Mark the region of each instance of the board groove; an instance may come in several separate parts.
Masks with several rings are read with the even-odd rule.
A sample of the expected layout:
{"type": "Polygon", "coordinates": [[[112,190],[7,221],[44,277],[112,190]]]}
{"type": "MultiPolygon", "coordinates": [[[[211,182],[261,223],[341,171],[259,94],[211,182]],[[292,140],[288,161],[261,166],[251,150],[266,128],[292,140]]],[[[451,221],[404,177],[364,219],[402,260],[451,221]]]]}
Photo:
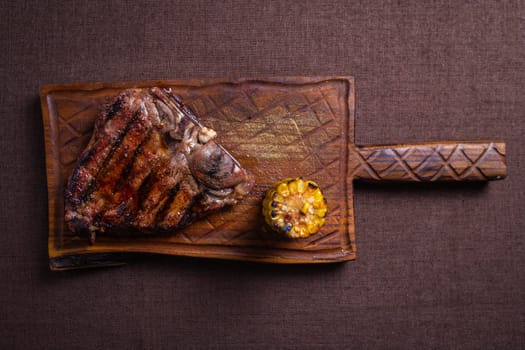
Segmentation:
{"type": "Polygon", "coordinates": [[[44,123],[49,201],[49,253],[51,269],[65,269],[69,260],[74,268],[95,261],[97,266],[103,265],[100,258],[90,259],[84,254],[96,254],[114,264],[111,253],[152,253],[282,263],[318,263],[350,260],[355,258],[352,180],[349,176],[348,152],[354,136],[354,83],[351,77],[274,77],[265,79],[242,79],[234,80],[204,79],[83,84],[46,86],[40,89],[44,123]],[[63,189],[80,153],[88,142],[94,121],[101,104],[107,103],[120,91],[127,88],[152,86],[171,87],[193,109],[203,124],[215,129],[219,135],[219,141],[248,169],[255,175],[256,184],[251,194],[239,205],[208,217],[170,235],[124,236],[98,235],[96,245],[89,245],[88,241],[77,237],[64,226],[63,189]],[[273,183],[283,178],[296,176],[308,177],[321,184],[334,215],[328,215],[326,225],[317,235],[301,240],[289,240],[277,236],[267,229],[260,214],[260,205],[265,192],[273,183]]]}

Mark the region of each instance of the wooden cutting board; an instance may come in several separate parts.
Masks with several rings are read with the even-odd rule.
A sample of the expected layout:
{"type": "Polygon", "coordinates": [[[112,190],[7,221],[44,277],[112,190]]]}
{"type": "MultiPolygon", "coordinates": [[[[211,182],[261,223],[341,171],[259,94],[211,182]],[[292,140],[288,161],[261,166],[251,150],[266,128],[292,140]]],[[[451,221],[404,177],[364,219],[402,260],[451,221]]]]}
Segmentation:
{"type": "Polygon", "coordinates": [[[121,263],[122,253],[150,253],[282,263],[318,263],[337,262],[356,259],[356,248],[354,232],[353,179],[377,181],[482,181],[505,178],[505,143],[495,141],[431,143],[383,146],[355,146],[354,141],[354,118],[355,96],[354,80],[350,77],[282,77],[278,78],[228,80],[206,79],[53,85],[41,88],[41,99],[44,123],[49,204],[49,249],[50,267],[54,270],[121,263]],[[203,124],[217,130],[219,142],[245,167],[255,175],[256,184],[251,194],[238,205],[210,216],[172,234],[137,237],[98,235],[96,245],[90,245],[86,239],[75,236],[64,224],[64,188],[80,154],[90,139],[95,119],[101,105],[108,102],[120,91],[128,87],[171,87],[195,113],[203,124]],[[326,223],[319,233],[306,239],[288,239],[278,236],[265,226],[261,213],[261,203],[267,188],[280,179],[298,176],[314,180],[321,186],[328,203],[326,223]]]}

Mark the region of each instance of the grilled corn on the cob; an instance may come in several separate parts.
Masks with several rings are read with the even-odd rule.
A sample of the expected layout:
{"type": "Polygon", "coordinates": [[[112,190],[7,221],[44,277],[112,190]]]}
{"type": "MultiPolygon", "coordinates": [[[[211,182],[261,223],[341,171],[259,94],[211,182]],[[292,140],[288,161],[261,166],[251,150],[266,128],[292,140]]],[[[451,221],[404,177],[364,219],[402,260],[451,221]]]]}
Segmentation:
{"type": "Polygon", "coordinates": [[[300,178],[286,179],[278,182],[271,188],[267,192],[263,204],[263,215],[268,225],[274,230],[291,238],[305,238],[318,232],[320,228],[324,225],[327,208],[326,201],[318,185],[313,181],[300,178]]]}

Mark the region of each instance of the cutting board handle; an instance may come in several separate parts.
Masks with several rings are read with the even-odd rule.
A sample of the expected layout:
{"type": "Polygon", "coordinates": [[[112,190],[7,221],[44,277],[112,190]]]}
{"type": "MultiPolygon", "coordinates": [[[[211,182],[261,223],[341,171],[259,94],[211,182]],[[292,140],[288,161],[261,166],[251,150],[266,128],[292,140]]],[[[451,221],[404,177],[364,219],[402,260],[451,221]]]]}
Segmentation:
{"type": "Polygon", "coordinates": [[[352,176],[356,179],[376,181],[410,181],[423,182],[446,181],[485,181],[502,179],[506,177],[505,143],[496,141],[479,141],[475,142],[448,142],[407,144],[375,146],[356,146],[356,152],[355,157],[357,161],[352,176]]]}

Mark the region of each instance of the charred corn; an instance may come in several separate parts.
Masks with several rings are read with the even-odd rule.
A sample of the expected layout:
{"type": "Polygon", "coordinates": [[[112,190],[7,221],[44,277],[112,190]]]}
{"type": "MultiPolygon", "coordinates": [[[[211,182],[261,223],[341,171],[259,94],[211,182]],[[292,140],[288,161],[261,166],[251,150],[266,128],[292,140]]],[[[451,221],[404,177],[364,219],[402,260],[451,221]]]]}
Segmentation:
{"type": "Polygon", "coordinates": [[[324,225],[327,208],[326,201],[318,185],[313,181],[300,178],[286,179],[278,182],[271,188],[267,192],[263,202],[263,215],[267,224],[274,230],[291,238],[305,238],[318,232],[320,228],[324,225]]]}

